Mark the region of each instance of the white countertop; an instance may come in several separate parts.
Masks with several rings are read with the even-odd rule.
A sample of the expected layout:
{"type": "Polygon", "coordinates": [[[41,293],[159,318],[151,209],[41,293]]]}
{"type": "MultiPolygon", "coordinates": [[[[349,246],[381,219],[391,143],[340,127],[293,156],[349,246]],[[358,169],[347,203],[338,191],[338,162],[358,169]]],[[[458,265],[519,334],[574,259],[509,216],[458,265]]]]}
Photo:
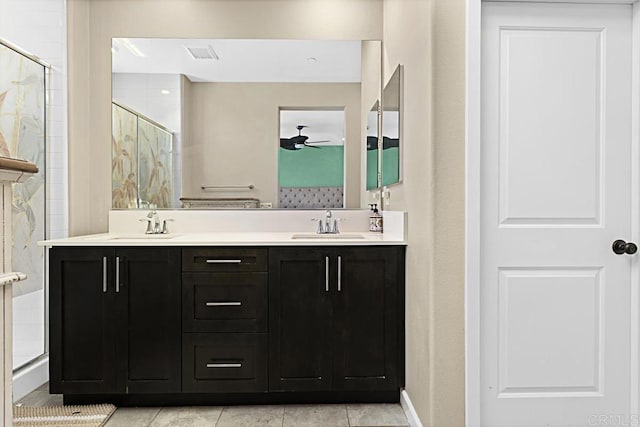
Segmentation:
{"type": "Polygon", "coordinates": [[[344,232],[338,235],[317,235],[312,232],[303,231],[301,232],[231,232],[173,233],[165,235],[150,235],[131,233],[109,233],[86,235],[60,239],[40,241],[38,245],[51,247],[56,246],[360,246],[383,245],[407,245],[406,241],[394,234],[363,232],[344,232]]]}
{"type": "Polygon", "coordinates": [[[230,211],[220,210],[193,210],[184,209],[156,211],[160,220],[171,219],[168,235],[144,235],[147,211],[133,210],[110,211],[108,233],[87,235],[42,241],[38,244],[42,246],[241,246],[334,246],[407,245],[406,215],[403,211],[384,211],[384,233],[373,233],[368,231],[369,213],[365,210],[333,210],[334,218],[340,218],[340,235],[318,235],[314,233],[316,226],[314,218],[324,218],[325,211],[290,210],[286,211],[251,209],[230,211]],[[295,235],[305,238],[291,238],[295,235]]]}

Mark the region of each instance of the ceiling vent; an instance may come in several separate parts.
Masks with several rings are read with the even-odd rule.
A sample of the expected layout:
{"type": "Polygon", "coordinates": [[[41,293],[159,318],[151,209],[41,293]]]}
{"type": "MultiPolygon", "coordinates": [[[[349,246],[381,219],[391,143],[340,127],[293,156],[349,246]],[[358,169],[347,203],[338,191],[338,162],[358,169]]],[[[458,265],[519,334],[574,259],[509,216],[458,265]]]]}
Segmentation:
{"type": "Polygon", "coordinates": [[[202,60],[200,59],[211,60],[219,60],[219,57],[211,46],[207,46],[205,47],[186,47],[187,51],[189,52],[193,59],[202,60]]]}

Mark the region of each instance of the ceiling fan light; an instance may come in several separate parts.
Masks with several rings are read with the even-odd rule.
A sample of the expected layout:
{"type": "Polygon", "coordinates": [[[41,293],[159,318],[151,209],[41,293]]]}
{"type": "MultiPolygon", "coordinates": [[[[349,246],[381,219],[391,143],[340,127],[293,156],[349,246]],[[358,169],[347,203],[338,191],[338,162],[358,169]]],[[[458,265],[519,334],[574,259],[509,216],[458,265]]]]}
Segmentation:
{"type": "Polygon", "coordinates": [[[305,145],[302,143],[295,143],[294,146],[295,149],[302,149],[305,145]]]}

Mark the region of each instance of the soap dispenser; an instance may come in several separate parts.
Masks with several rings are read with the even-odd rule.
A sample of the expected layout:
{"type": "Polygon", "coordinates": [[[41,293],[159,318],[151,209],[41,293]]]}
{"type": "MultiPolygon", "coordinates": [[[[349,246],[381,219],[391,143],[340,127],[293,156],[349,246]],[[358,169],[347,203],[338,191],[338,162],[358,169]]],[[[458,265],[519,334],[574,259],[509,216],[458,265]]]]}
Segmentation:
{"type": "Polygon", "coordinates": [[[379,212],[377,208],[377,204],[369,204],[371,210],[369,218],[369,232],[383,232],[383,217],[379,212]]]}

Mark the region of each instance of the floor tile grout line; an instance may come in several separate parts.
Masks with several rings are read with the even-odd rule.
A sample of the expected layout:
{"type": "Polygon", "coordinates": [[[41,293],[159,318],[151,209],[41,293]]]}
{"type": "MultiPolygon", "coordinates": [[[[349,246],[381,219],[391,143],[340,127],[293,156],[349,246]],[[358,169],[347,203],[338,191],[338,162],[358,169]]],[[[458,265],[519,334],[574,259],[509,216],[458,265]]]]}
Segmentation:
{"type": "Polygon", "coordinates": [[[152,419],[150,420],[148,425],[147,426],[147,427],[151,427],[153,424],[153,423],[160,413],[164,408],[165,407],[159,407],[158,411],[156,413],[152,419]]]}
{"type": "Polygon", "coordinates": [[[281,427],[284,427],[285,416],[286,412],[286,406],[283,406],[282,411],[282,422],[281,427]]]}
{"type": "Polygon", "coordinates": [[[221,418],[223,413],[226,408],[226,406],[222,406],[222,409],[221,409],[217,419],[214,425],[214,427],[216,427],[218,424],[221,418]]]}

